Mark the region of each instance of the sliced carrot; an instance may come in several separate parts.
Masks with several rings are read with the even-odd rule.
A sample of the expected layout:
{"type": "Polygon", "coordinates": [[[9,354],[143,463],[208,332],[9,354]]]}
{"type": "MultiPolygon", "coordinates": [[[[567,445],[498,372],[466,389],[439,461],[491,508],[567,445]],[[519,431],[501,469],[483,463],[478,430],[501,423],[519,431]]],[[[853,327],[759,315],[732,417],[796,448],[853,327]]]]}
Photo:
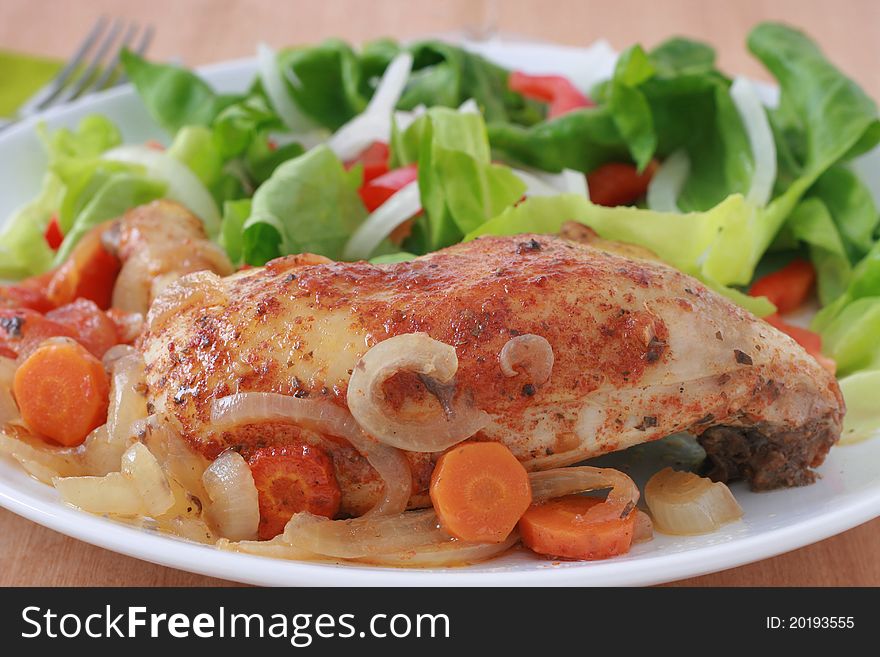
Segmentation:
{"type": "Polygon", "coordinates": [[[285,526],[294,513],[306,511],[313,514],[332,518],[338,513],[341,500],[341,492],[336,478],[332,460],[323,449],[303,442],[279,447],[269,447],[256,450],[248,461],[258,493],[260,514],[259,537],[265,541],[283,532],[285,526]]]}
{"type": "Polygon", "coordinates": [[[587,177],[590,199],[595,204],[612,207],[632,204],[646,194],[648,186],[657,167],[656,161],[652,161],[643,172],[639,173],[635,165],[613,162],[605,164],[590,172],[587,177]]]}
{"type": "Polygon", "coordinates": [[[42,312],[47,312],[55,306],[47,297],[48,284],[54,272],[47,273],[29,278],[12,285],[0,286],[0,307],[15,308],[26,308],[42,312]]]}
{"type": "Polygon", "coordinates": [[[758,297],[762,296],[766,297],[776,306],[779,313],[785,313],[793,311],[800,307],[807,299],[816,280],[816,274],[815,269],[811,263],[802,259],[796,259],[781,269],[759,279],[750,287],[749,294],[758,297]]]}
{"type": "Polygon", "coordinates": [[[467,541],[496,543],[505,540],[531,502],[531,488],[526,470],[505,445],[494,442],[465,443],[455,447],[440,457],[433,471],[430,486],[430,498],[443,528],[454,537],[467,541]]]}
{"type": "Polygon", "coordinates": [[[526,512],[518,524],[524,545],[544,556],[582,560],[599,560],[629,552],[632,541],[636,517],[636,512],[629,513],[625,518],[599,522],[592,522],[584,516],[594,506],[605,502],[600,499],[571,495],[532,505],[526,512]]]}
{"type": "Polygon", "coordinates": [[[109,380],[101,362],[79,344],[70,340],[45,342],[26,358],[16,370],[13,383],[13,392],[23,419],[28,428],[41,436],[66,446],[80,445],[91,431],[106,421],[109,399],[109,380]]]}
{"type": "Polygon", "coordinates": [[[46,314],[46,319],[57,322],[71,329],[75,333],[75,338],[95,356],[101,358],[109,348],[120,342],[116,326],[113,320],[102,311],[98,307],[93,301],[86,299],[80,299],[60,307],[46,314]]]}
{"type": "Polygon", "coordinates": [[[6,354],[10,352],[16,357],[25,358],[45,340],[52,337],[63,337],[76,338],[75,331],[61,323],[46,318],[38,312],[25,308],[12,309],[0,308],[0,346],[6,354]]]}
{"type": "Polygon", "coordinates": [[[111,306],[113,288],[121,266],[119,259],[104,248],[102,241],[103,234],[113,223],[106,222],[94,228],[84,236],[74,248],[69,258],[57,269],[48,286],[48,298],[57,306],[68,304],[79,298],[89,299],[97,304],[100,309],[107,309],[111,306]]]}

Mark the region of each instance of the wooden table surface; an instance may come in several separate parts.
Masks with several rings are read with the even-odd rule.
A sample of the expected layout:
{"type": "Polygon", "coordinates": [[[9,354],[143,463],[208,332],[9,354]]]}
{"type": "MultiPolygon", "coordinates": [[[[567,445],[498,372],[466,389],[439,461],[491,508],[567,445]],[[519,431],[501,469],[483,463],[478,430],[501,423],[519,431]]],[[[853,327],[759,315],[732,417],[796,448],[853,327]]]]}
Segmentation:
{"type": "MultiPolygon", "coordinates": [[[[880,4],[874,0],[738,0],[734,2],[703,0],[500,0],[496,2],[471,0],[285,0],[77,0],[0,0],[0,48],[61,57],[68,56],[98,14],[119,15],[155,24],[157,33],[150,55],[160,58],[178,57],[192,66],[251,54],[259,39],[277,47],[338,36],[357,42],[388,35],[404,38],[464,30],[480,31],[491,25],[506,35],[585,45],[603,36],[618,50],[638,41],[650,47],[674,33],[704,39],[716,45],[723,69],[767,79],[766,74],[744,49],[748,29],[761,20],[785,20],[796,24],[812,35],[837,64],[874,96],[880,99],[880,4]]],[[[0,509],[0,585],[221,585],[227,582],[149,564],[72,540],[0,509]]],[[[880,585],[880,518],[826,541],[763,562],[676,583],[706,586],[880,585]]]]}

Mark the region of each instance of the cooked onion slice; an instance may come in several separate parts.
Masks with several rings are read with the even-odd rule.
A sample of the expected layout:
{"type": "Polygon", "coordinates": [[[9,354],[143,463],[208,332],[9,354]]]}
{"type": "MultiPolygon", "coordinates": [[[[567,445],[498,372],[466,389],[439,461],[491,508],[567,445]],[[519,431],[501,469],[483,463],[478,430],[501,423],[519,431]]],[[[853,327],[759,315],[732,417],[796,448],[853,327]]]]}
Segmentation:
{"type": "Polygon", "coordinates": [[[737,77],[731,86],[729,93],[743,123],[752,153],[753,165],[753,173],[746,199],[759,206],[765,206],[771,198],[777,172],[777,156],[775,142],[768,118],[767,111],[758,96],[753,84],[747,78],[737,77]]]}
{"type": "Polygon", "coordinates": [[[234,451],[228,450],[217,458],[205,472],[203,476],[203,483],[211,502],[206,509],[209,521],[221,536],[234,540],[254,539],[257,535],[260,517],[258,502],[258,493],[249,466],[241,455],[234,451]]]}
{"type": "Polygon", "coordinates": [[[391,141],[393,112],[405,88],[412,68],[413,58],[410,53],[401,52],[389,63],[364,112],[354,118],[338,129],[334,135],[328,140],[327,144],[341,160],[347,160],[355,157],[376,140],[387,143],[391,141]]]}
{"type": "Polygon", "coordinates": [[[20,416],[19,410],[11,392],[11,390],[0,383],[0,427],[16,419],[20,416]]]}
{"type": "Polygon", "coordinates": [[[296,548],[322,556],[351,559],[368,557],[373,555],[405,552],[422,546],[447,542],[454,540],[441,529],[434,510],[411,511],[392,516],[376,516],[334,521],[323,519],[315,521],[316,516],[306,513],[296,513],[286,527],[283,535],[286,542],[296,548]]]}
{"type": "Polygon", "coordinates": [[[173,505],[174,499],[171,489],[161,468],[155,458],[143,444],[136,443],[123,453],[121,461],[121,472],[113,472],[101,477],[90,476],[54,478],[53,483],[66,502],[89,512],[129,516],[142,515],[160,515],[173,505]]]}
{"type": "Polygon", "coordinates": [[[633,511],[640,495],[637,486],[628,476],[618,470],[588,466],[576,466],[529,473],[534,501],[540,501],[577,493],[607,489],[611,489],[604,504],[597,505],[589,510],[585,516],[591,522],[601,522],[622,517],[633,511]]]}
{"type": "Polygon", "coordinates": [[[456,540],[442,542],[419,547],[409,552],[371,556],[358,560],[367,563],[386,566],[423,568],[462,566],[481,562],[502,554],[518,542],[520,538],[518,532],[514,531],[505,540],[500,543],[489,544],[485,543],[469,543],[456,540]]]}
{"type": "Polygon", "coordinates": [[[551,345],[544,337],[533,334],[524,334],[512,338],[506,342],[499,355],[499,360],[502,372],[509,378],[518,375],[517,368],[521,368],[528,378],[530,383],[540,385],[549,380],[554,362],[554,354],[551,345]]]}
{"type": "Polygon", "coordinates": [[[721,525],[735,520],[741,517],[743,512],[727,486],[689,472],[674,471],[670,468],[665,468],[653,476],[645,486],[645,498],[658,531],[669,534],[684,535],[704,534],[714,531],[721,525]]]}
{"type": "Polygon", "coordinates": [[[82,474],[82,463],[81,459],[82,447],[72,448],[51,447],[39,439],[30,437],[21,433],[16,434],[13,427],[7,433],[0,427],[0,453],[5,453],[13,457],[32,475],[45,483],[51,483],[52,479],[57,476],[68,477],[82,474]]]}
{"type": "Polygon", "coordinates": [[[686,151],[682,149],[673,153],[663,162],[649,183],[646,200],[649,208],[654,211],[663,212],[679,213],[678,199],[690,173],[690,159],[686,151]]]}
{"type": "Polygon", "coordinates": [[[149,416],[144,423],[144,442],[157,459],[167,474],[191,494],[207,503],[208,497],[202,481],[205,471],[211,463],[201,455],[190,448],[167,419],[161,419],[156,416],[149,416]]]}
{"type": "Polygon", "coordinates": [[[385,238],[389,236],[397,227],[417,214],[422,209],[418,181],[413,181],[396,192],[372,213],[367,218],[354,232],[344,248],[343,259],[350,260],[367,259],[385,238]]]}
{"type": "Polygon", "coordinates": [[[83,510],[98,514],[109,514],[125,516],[136,516],[144,513],[144,505],[139,491],[131,479],[119,472],[114,472],[101,477],[88,476],[82,477],[61,477],[53,479],[53,483],[64,501],[83,510]]]}
{"type": "Polygon", "coordinates": [[[269,421],[286,421],[322,434],[346,439],[365,458],[381,477],[385,485],[384,497],[369,513],[379,515],[399,513],[405,509],[412,492],[412,477],[407,460],[399,450],[383,445],[365,434],[351,415],[344,409],[329,402],[295,398],[274,393],[262,393],[252,392],[237,394],[214,400],[212,408],[212,423],[218,428],[269,421]]]}
{"type": "Polygon", "coordinates": [[[16,361],[4,357],[0,357],[0,427],[13,420],[19,416],[19,411],[11,392],[16,365],[16,361]]]}
{"type": "Polygon", "coordinates": [[[107,422],[108,441],[118,446],[120,456],[131,443],[135,436],[132,429],[133,422],[147,417],[147,407],[144,384],[145,363],[140,353],[129,353],[115,361],[111,369],[111,386],[107,422]]]}
{"type": "Polygon", "coordinates": [[[650,517],[643,511],[639,510],[637,511],[633,536],[633,543],[637,543],[649,541],[653,539],[653,523],[650,517]]]}
{"type": "Polygon", "coordinates": [[[210,271],[204,270],[185,275],[169,284],[151,305],[147,315],[147,327],[151,332],[156,333],[162,329],[172,317],[177,316],[188,309],[198,306],[205,307],[225,303],[227,296],[222,288],[220,276],[210,271]]]}
{"type": "Polygon", "coordinates": [[[435,417],[404,420],[393,417],[385,407],[382,386],[394,374],[404,371],[420,375],[439,385],[450,384],[458,368],[458,361],[455,348],[431,338],[426,333],[411,333],[393,337],[379,343],[368,350],[356,365],[349,382],[347,400],[350,411],[359,424],[380,442],[410,451],[421,452],[439,452],[468,438],[485,426],[489,420],[489,415],[470,406],[462,398],[450,403],[443,414],[435,417]]]}
{"type": "Polygon", "coordinates": [[[11,388],[15,372],[17,365],[14,359],[4,357],[0,357],[0,386],[9,387],[11,388]]]}

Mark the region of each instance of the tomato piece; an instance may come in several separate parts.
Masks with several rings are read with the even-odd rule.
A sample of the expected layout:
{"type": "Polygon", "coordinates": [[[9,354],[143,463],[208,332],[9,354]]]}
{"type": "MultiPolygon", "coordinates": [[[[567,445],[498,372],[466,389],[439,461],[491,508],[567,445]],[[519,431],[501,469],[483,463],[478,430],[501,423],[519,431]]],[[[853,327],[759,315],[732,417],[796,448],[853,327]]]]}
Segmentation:
{"type": "Polygon", "coordinates": [[[74,302],[60,307],[46,314],[46,319],[59,323],[72,330],[76,336],[76,340],[95,356],[100,359],[108,349],[120,342],[116,325],[93,301],[86,299],[79,299],[74,302]]]}
{"type": "Polygon", "coordinates": [[[57,215],[53,215],[44,233],[44,237],[47,243],[52,250],[57,251],[63,241],[63,235],[58,220],[57,215]]]}
{"type": "Polygon", "coordinates": [[[816,280],[816,274],[815,269],[811,263],[802,259],[796,259],[781,269],[764,276],[756,281],[749,290],[749,295],[758,297],[762,296],[766,297],[776,306],[779,313],[786,313],[796,310],[807,300],[816,280]]]}
{"type": "Polygon", "coordinates": [[[548,103],[548,118],[555,118],[576,109],[595,106],[593,102],[582,93],[565,77],[553,75],[531,75],[518,71],[513,71],[508,78],[508,88],[528,98],[548,103]]]}
{"type": "Polygon", "coordinates": [[[65,305],[79,298],[89,299],[97,304],[100,309],[107,309],[111,306],[113,289],[121,266],[119,259],[104,248],[101,237],[113,222],[107,222],[94,228],[84,236],[74,248],[70,256],[55,272],[48,286],[47,297],[57,306],[65,305]]]}
{"type": "Polygon", "coordinates": [[[62,337],[77,338],[75,330],[61,323],[45,317],[40,313],[30,309],[22,308],[14,309],[0,308],[0,349],[7,355],[11,353],[20,358],[24,358],[32,352],[45,340],[52,337],[62,337]]]}
{"type": "Polygon", "coordinates": [[[390,150],[388,145],[382,142],[374,142],[355,158],[345,163],[345,168],[349,169],[359,163],[363,165],[363,182],[366,184],[389,171],[390,150]]]}
{"type": "Polygon", "coordinates": [[[398,191],[418,178],[417,165],[412,164],[388,172],[376,178],[369,183],[362,186],[359,191],[362,200],[368,212],[373,212],[398,191]]]}
{"type": "Polygon", "coordinates": [[[587,175],[590,200],[596,204],[611,207],[631,204],[646,194],[650,182],[657,168],[657,163],[653,160],[640,174],[636,166],[631,164],[614,162],[604,164],[587,175]]]}
{"type": "Polygon", "coordinates": [[[26,308],[40,312],[46,312],[55,307],[47,295],[49,282],[53,275],[53,271],[41,275],[29,278],[12,285],[0,286],[0,307],[13,308],[26,308]]]}

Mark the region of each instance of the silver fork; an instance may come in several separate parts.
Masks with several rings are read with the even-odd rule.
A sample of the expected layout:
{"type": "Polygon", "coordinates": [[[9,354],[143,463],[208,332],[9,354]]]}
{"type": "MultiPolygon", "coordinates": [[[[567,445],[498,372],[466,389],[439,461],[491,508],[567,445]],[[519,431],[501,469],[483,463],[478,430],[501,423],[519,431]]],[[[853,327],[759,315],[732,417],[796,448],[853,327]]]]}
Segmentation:
{"type": "Polygon", "coordinates": [[[40,89],[19,108],[15,119],[7,121],[0,120],[0,130],[35,113],[73,100],[91,93],[123,83],[126,77],[118,72],[122,48],[128,48],[141,55],[147,50],[154,35],[153,25],[148,25],[142,29],[136,22],[127,23],[118,17],[111,21],[105,16],[100,16],[61,71],[48,83],[40,89]]]}

